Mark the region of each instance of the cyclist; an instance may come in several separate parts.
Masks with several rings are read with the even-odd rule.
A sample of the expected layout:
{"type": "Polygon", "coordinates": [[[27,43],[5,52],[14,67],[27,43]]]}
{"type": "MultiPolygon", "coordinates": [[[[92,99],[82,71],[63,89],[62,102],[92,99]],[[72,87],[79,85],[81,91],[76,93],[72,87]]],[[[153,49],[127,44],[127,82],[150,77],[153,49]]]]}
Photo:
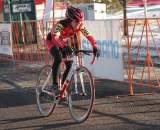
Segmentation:
{"type": "MultiPolygon", "coordinates": [[[[84,25],[83,22],[84,18],[84,14],[82,10],[78,8],[74,7],[70,5],[71,6],[68,6],[65,14],[66,18],[62,20],[59,21],[56,25],[56,26],[51,29],[50,34],[49,32],[46,39],[46,43],[51,55],[53,56],[54,60],[52,67],[53,86],[50,89],[51,92],[53,89],[54,94],[56,94],[56,96],[59,92],[58,88],[57,77],[58,69],[63,58],[67,57],[65,56],[71,54],[71,49],[66,40],[68,38],[74,37],[74,34],[80,31],[90,42],[93,48],[93,54],[98,57],[99,55],[99,50],[96,45],[96,41],[95,40],[84,25]]],[[[62,85],[63,84],[68,73],[71,67],[71,61],[66,61],[65,63],[66,69],[63,75],[62,81],[62,85]]]]}

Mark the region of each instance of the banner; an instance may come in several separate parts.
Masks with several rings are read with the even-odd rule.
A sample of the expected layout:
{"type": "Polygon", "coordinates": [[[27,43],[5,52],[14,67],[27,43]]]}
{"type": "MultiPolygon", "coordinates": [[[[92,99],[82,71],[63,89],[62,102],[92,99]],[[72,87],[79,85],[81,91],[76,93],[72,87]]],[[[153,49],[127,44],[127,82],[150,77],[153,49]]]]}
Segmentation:
{"type": "MultiPolygon", "coordinates": [[[[85,24],[90,33],[91,33],[96,40],[97,42],[98,47],[99,47],[101,52],[101,56],[96,60],[95,64],[91,65],[90,62],[92,60],[92,56],[85,56],[84,58],[84,62],[85,64],[90,70],[94,76],[96,76],[100,78],[123,81],[122,80],[124,79],[123,74],[123,66],[121,48],[120,29],[120,21],[118,20],[109,20],[105,21],[85,21],[85,24]]],[[[92,49],[91,45],[87,39],[82,35],[81,40],[82,45],[82,49],[92,49]]]]}
{"type": "Polygon", "coordinates": [[[27,12],[31,12],[31,3],[27,4],[13,4],[13,13],[27,12]]]}
{"type": "Polygon", "coordinates": [[[3,9],[3,13],[4,21],[10,21],[10,17],[11,19],[11,21],[21,21],[36,20],[35,6],[34,1],[34,0],[4,0],[3,3],[4,4],[3,9]]]}
{"type": "Polygon", "coordinates": [[[10,24],[0,24],[0,54],[13,55],[12,51],[11,36],[11,29],[10,24]]]}

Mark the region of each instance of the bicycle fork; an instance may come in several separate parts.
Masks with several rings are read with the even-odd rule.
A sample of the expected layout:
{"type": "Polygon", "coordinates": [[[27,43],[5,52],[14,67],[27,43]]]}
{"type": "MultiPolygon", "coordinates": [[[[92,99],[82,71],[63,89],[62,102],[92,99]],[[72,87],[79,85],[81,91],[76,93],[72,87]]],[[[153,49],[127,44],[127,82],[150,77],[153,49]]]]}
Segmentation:
{"type": "MultiPolygon", "coordinates": [[[[81,86],[79,86],[82,90],[82,92],[85,96],[86,94],[86,92],[84,84],[83,76],[83,72],[79,73],[79,76],[75,71],[74,75],[74,79],[75,89],[75,93],[78,94],[78,75],[80,78],[80,82],[81,86]]],[[[76,61],[77,64],[75,65],[75,69],[76,71],[76,67],[80,65],[79,64],[78,57],[76,57],[77,63],[76,61]]]]}
{"type": "MultiPolygon", "coordinates": [[[[82,91],[85,96],[86,94],[86,90],[85,89],[83,77],[83,73],[80,73],[79,75],[80,79],[80,82],[81,86],[80,85],[79,87],[81,87],[82,91]]],[[[78,74],[76,73],[75,72],[74,77],[75,91],[76,94],[80,93],[78,91],[78,90],[78,74]]]]}

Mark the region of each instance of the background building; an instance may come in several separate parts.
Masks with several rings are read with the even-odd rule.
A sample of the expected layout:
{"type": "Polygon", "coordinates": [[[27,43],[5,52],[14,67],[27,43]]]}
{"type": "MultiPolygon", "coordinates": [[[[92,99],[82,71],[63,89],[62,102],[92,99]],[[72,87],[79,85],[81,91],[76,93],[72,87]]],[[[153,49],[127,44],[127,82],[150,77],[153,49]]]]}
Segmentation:
{"type": "Polygon", "coordinates": [[[78,4],[77,6],[83,10],[85,14],[85,20],[93,20],[102,19],[106,19],[106,4],[100,3],[85,3],[83,4],[78,4]]]}
{"type": "MultiPolygon", "coordinates": [[[[48,6],[46,2],[46,4],[43,3],[39,4],[36,5],[36,17],[38,20],[42,19],[47,16],[49,20],[50,19],[53,19],[53,15],[55,19],[60,19],[64,17],[65,17],[66,8],[67,6],[65,2],[55,2],[54,5],[54,15],[53,13],[52,4],[54,3],[50,3],[51,7],[51,9],[50,12],[45,11],[50,7],[45,7],[48,6]]],[[[76,4],[74,5],[80,8],[84,11],[85,16],[85,20],[91,20],[102,19],[106,19],[106,4],[100,3],[79,3],[81,4],[76,4]]]]}
{"type": "Polygon", "coordinates": [[[55,19],[59,19],[65,17],[65,13],[66,9],[67,6],[65,2],[55,2],[54,5],[54,15],[53,12],[53,5],[52,1],[48,1],[48,4],[47,2],[45,3],[41,2],[43,3],[36,3],[36,19],[39,20],[43,19],[44,18],[48,18],[46,19],[51,20],[53,19],[53,15],[55,19]]]}

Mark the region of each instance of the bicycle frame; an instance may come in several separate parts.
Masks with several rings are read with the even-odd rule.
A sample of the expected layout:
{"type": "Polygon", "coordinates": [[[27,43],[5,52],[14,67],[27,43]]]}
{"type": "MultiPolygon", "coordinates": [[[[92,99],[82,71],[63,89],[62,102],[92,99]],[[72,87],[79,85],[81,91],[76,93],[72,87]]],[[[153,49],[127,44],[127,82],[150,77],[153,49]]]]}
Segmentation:
{"type": "MultiPolygon", "coordinates": [[[[60,100],[64,98],[65,98],[65,93],[68,88],[71,81],[72,75],[75,77],[73,77],[74,79],[75,89],[75,93],[78,94],[77,83],[78,79],[77,81],[77,74],[75,73],[76,69],[80,66],[79,58],[78,55],[73,54],[71,57],[68,57],[62,60],[65,61],[63,60],[68,60],[72,61],[72,64],[69,72],[62,86],[60,82],[59,85],[60,89],[61,93],[60,91],[60,96],[58,96],[59,101],[60,100]]],[[[50,72],[49,77],[48,75],[47,79],[42,87],[42,91],[50,95],[52,95],[52,93],[48,91],[45,90],[45,87],[50,78],[50,77],[52,74],[52,72],[50,72]]],[[[79,74],[80,80],[80,82],[82,86],[82,90],[84,95],[86,95],[84,84],[82,73],[79,74]]],[[[87,49],[86,52],[84,50],[80,50],[80,52],[82,51],[84,53],[88,54],[87,51],[88,53],[87,49]]],[[[95,57],[93,57],[93,59],[91,63],[92,64],[94,63],[95,57]]],[[[92,53],[92,51],[89,51],[89,53],[92,53]]]]}
{"type": "MultiPolygon", "coordinates": [[[[64,95],[69,86],[72,76],[73,74],[74,76],[75,90],[76,95],[78,93],[77,84],[77,74],[75,72],[78,66],[79,68],[80,64],[78,55],[72,55],[74,56],[69,59],[72,61],[72,65],[70,70],[64,82],[64,83],[61,88],[60,100],[64,98],[65,97],[64,95]]],[[[82,73],[80,73],[80,80],[82,87],[83,94],[86,95],[84,84],[83,77],[82,78],[82,73]]],[[[79,50],[79,52],[83,52],[83,53],[88,55],[89,53],[93,53],[92,51],[88,50],[84,51],[86,50],[79,50]]],[[[94,56],[90,64],[93,64],[95,60],[95,56],[94,56]]]]}
{"type": "MultiPolygon", "coordinates": [[[[75,92],[77,92],[77,76],[75,72],[76,68],[80,65],[78,61],[78,56],[74,56],[71,58],[70,59],[72,62],[72,64],[69,72],[62,86],[60,87],[61,89],[60,99],[63,99],[64,97],[64,95],[69,86],[69,84],[71,80],[72,75],[74,74],[75,88],[75,92]]],[[[81,82],[81,84],[84,84],[83,81],[82,76],[80,76],[81,78],[79,79],[82,79],[81,82]]],[[[82,85],[83,89],[84,91],[84,85],[82,85]]]]}

